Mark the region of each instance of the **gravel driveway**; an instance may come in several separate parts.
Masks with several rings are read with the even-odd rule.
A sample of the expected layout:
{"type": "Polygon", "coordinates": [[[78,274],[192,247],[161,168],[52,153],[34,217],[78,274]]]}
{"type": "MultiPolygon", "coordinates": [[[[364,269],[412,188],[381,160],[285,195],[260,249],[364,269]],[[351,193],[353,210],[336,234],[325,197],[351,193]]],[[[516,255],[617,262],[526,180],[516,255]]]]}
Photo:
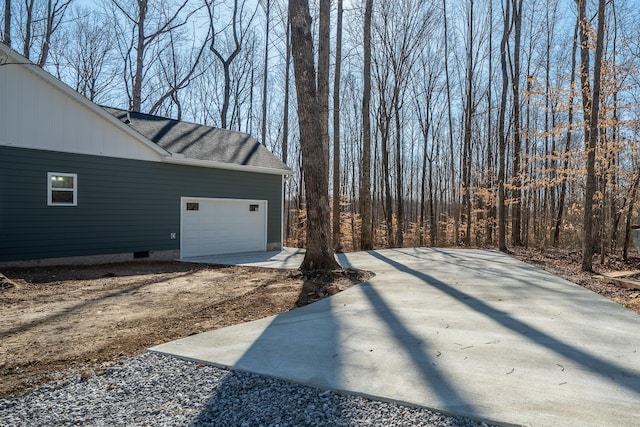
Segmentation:
{"type": "Polygon", "coordinates": [[[302,426],[486,426],[487,424],[463,418],[446,416],[423,409],[419,409],[357,397],[339,395],[332,392],[298,385],[253,374],[229,371],[158,354],[146,353],[140,356],[121,360],[102,375],[85,378],[78,376],[56,383],[52,383],[25,395],[0,400],[0,425],[23,426],[43,425],[52,426],[148,426],[302,426]]]}

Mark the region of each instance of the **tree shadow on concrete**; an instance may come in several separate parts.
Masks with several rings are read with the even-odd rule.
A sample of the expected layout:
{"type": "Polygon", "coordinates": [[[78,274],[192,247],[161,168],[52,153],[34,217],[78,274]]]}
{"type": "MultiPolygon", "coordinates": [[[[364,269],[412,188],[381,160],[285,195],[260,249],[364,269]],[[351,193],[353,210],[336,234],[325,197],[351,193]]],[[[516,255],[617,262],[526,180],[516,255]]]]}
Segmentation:
{"type": "Polygon", "coordinates": [[[497,323],[511,330],[542,347],[549,349],[557,354],[573,361],[596,375],[608,380],[614,380],[619,386],[636,393],[640,394],[640,378],[637,371],[630,370],[594,355],[588,353],[542,331],[495,308],[484,302],[429,275],[386,257],[378,252],[369,252],[372,256],[392,266],[399,271],[415,276],[425,283],[454,298],[471,309],[488,317],[497,323]]]}
{"type": "MultiPolygon", "coordinates": [[[[237,424],[258,425],[353,425],[353,411],[342,409],[340,395],[333,392],[351,395],[348,376],[345,370],[351,369],[347,355],[354,352],[368,352],[370,347],[361,349],[352,347],[348,337],[341,333],[341,315],[354,315],[350,312],[351,308],[332,304],[332,298],[327,298],[310,305],[276,316],[233,366],[228,378],[213,390],[210,398],[192,425],[226,425],[229,419],[229,413],[235,406],[232,396],[246,403],[248,408],[256,408],[244,414],[237,424]],[[285,408],[286,413],[277,412],[270,403],[273,396],[273,387],[289,387],[291,383],[302,384],[295,394],[288,395],[279,407],[285,408]],[[329,419],[322,411],[318,412],[309,401],[316,402],[320,401],[332,408],[329,419]],[[266,384],[254,391],[255,381],[266,384]],[[295,358],[287,358],[287,354],[295,354],[295,358]],[[263,407],[268,408],[267,412],[257,409],[263,407]],[[263,377],[250,377],[256,373],[263,377]]],[[[448,380],[444,374],[436,369],[435,361],[429,354],[425,344],[407,328],[371,285],[365,282],[359,285],[372,309],[398,344],[398,348],[405,353],[421,374],[423,385],[438,395],[441,400],[450,402],[449,409],[464,408],[464,413],[473,413],[473,404],[466,399],[458,388],[448,380]]],[[[357,371],[375,383],[377,372],[358,367],[363,372],[357,371]]],[[[355,392],[362,396],[380,397],[368,393],[364,390],[355,392]]],[[[305,283],[305,290],[317,286],[305,283]]],[[[338,256],[339,260],[346,261],[344,257],[338,256]]]]}

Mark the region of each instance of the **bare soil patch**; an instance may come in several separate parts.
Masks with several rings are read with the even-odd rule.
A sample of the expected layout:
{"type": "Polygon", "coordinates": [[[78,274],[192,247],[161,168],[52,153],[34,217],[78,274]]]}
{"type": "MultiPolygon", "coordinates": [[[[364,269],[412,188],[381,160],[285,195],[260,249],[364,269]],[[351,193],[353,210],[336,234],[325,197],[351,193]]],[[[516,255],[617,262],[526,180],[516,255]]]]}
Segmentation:
{"type": "Polygon", "coordinates": [[[374,274],[355,270],[338,270],[307,275],[295,270],[280,270],[235,266],[230,267],[170,262],[146,262],[80,266],[17,268],[3,268],[0,285],[0,397],[22,392],[48,381],[62,379],[69,375],[97,375],[121,357],[139,354],[151,346],[201,332],[274,315],[325,298],[369,278],[374,274]]]}
{"type": "Polygon", "coordinates": [[[603,265],[599,263],[598,257],[594,257],[593,267],[594,273],[584,272],[581,269],[582,255],[580,251],[553,248],[545,249],[530,249],[518,248],[514,250],[513,256],[523,261],[543,269],[572,282],[580,285],[588,289],[614,301],[640,314],[640,290],[628,289],[604,281],[600,276],[605,273],[617,271],[640,270],[640,258],[636,257],[630,258],[625,262],[622,258],[616,255],[609,255],[603,265]]]}

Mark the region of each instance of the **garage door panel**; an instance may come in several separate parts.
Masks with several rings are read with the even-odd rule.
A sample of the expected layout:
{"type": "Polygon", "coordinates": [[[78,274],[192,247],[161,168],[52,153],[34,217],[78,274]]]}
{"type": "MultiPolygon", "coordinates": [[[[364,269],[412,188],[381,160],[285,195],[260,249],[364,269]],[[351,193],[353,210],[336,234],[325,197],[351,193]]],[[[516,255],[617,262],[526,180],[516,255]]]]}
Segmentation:
{"type": "MultiPolygon", "coordinates": [[[[182,199],[181,252],[181,257],[214,255],[218,254],[260,251],[266,250],[266,215],[267,201],[216,199],[182,199]],[[197,203],[197,210],[191,210],[187,210],[187,203],[197,203]]],[[[192,209],[196,205],[191,205],[192,209]]]]}

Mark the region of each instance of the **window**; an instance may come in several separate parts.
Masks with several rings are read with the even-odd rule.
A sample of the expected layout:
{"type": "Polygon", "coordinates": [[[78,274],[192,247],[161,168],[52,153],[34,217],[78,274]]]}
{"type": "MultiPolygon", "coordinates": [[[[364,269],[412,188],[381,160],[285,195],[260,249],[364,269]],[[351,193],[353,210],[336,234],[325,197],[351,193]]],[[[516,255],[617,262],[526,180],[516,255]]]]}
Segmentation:
{"type": "Polygon", "coordinates": [[[255,204],[250,204],[249,207],[249,211],[251,212],[255,212],[259,211],[259,205],[255,204]]]}
{"type": "Polygon", "coordinates": [[[77,206],[77,174],[64,173],[48,172],[48,206],[77,206]]]}
{"type": "Polygon", "coordinates": [[[186,202],[186,210],[189,211],[198,211],[199,209],[199,203],[186,202]]]}

